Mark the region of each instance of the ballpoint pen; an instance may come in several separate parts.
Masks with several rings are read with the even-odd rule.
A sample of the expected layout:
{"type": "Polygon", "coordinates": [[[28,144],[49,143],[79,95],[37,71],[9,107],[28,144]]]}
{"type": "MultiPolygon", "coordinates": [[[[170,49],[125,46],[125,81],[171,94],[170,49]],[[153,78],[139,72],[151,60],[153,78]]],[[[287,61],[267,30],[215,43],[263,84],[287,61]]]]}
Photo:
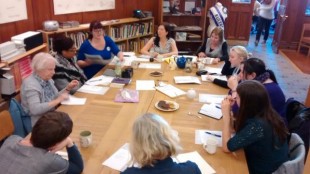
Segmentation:
{"type": "Polygon", "coordinates": [[[103,79],[98,79],[94,80],[90,80],[89,82],[93,82],[100,81],[103,79]]]}
{"type": "Polygon", "coordinates": [[[204,132],[210,135],[217,136],[215,137],[220,137],[222,136],[214,133],[208,132],[204,132]]]}
{"type": "Polygon", "coordinates": [[[217,105],[215,105],[216,108],[221,109],[221,107],[217,105]]]}

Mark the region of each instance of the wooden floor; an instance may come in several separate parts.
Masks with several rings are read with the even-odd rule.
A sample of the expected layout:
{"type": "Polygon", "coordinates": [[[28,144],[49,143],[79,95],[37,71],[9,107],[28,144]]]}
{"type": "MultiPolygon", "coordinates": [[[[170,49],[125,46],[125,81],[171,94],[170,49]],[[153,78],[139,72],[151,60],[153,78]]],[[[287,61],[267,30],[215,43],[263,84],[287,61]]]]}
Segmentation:
{"type": "Polygon", "coordinates": [[[293,62],[303,73],[310,74],[310,56],[308,57],[305,55],[308,54],[304,51],[300,52],[302,53],[297,53],[297,51],[295,50],[281,50],[281,52],[293,62]]]}

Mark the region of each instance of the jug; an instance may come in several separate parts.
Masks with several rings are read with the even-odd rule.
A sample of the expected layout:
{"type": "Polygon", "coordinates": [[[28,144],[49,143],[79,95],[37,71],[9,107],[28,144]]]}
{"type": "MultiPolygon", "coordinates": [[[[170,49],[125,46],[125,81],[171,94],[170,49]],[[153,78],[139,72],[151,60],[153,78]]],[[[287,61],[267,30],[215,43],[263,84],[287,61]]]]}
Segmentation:
{"type": "Polygon", "coordinates": [[[183,56],[179,57],[178,56],[176,63],[178,67],[178,68],[183,69],[185,68],[186,62],[186,58],[183,56]]]}

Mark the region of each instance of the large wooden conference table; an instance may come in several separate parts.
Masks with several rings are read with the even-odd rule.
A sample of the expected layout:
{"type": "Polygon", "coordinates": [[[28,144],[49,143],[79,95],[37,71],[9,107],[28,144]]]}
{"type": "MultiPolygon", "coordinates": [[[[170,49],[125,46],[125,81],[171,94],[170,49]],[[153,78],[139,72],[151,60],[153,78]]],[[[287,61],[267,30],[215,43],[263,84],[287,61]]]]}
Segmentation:
{"type": "MultiPolygon", "coordinates": [[[[208,154],[200,145],[195,145],[195,130],[199,129],[222,130],[223,121],[204,116],[201,119],[197,117],[188,115],[188,112],[197,114],[203,103],[199,103],[198,98],[191,100],[184,95],[173,99],[165,95],[158,91],[139,91],[140,99],[140,103],[118,103],[114,102],[114,98],[119,88],[110,88],[105,95],[96,95],[76,92],[75,96],[87,98],[86,104],[81,106],[67,106],[63,105],[58,108],[58,110],[66,112],[70,115],[74,123],[74,127],[71,136],[79,148],[83,157],[85,167],[83,173],[88,174],[117,174],[120,172],[102,165],[102,162],[108,158],[124,144],[130,141],[132,125],[135,119],[141,115],[147,112],[155,113],[165,118],[174,129],[178,131],[182,146],[186,152],[198,151],[201,156],[213,167],[218,174],[248,173],[248,170],[245,157],[243,150],[238,150],[235,154],[223,152],[219,146],[215,155],[208,154]],[[181,106],[178,110],[171,112],[164,112],[155,108],[155,103],[160,100],[171,100],[176,102],[181,106]],[[92,132],[93,138],[92,146],[85,148],[81,147],[79,141],[79,133],[83,130],[88,130],[92,132]]],[[[217,86],[209,82],[202,82],[202,84],[175,84],[173,78],[175,76],[195,75],[196,69],[191,73],[187,73],[180,69],[170,70],[166,63],[163,62],[161,70],[165,74],[161,77],[152,77],[148,74],[155,70],[147,69],[135,69],[132,81],[129,85],[125,86],[125,88],[135,89],[136,85],[136,80],[155,80],[155,82],[162,81],[173,85],[185,91],[191,88],[195,89],[197,93],[222,94],[227,94],[228,90],[217,86]]],[[[104,69],[97,74],[103,74],[104,69]]]]}

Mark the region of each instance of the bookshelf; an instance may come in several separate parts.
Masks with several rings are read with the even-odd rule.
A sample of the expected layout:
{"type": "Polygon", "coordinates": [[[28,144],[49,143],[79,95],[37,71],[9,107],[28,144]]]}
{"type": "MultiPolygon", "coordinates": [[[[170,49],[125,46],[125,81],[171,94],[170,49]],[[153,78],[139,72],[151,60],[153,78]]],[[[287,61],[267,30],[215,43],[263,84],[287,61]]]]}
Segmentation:
{"type": "MultiPolygon", "coordinates": [[[[6,67],[10,68],[10,73],[14,76],[15,88],[15,93],[11,95],[14,96],[19,93],[22,82],[22,80],[32,73],[30,65],[32,56],[37,53],[40,52],[47,52],[47,46],[45,43],[32,49],[26,52],[16,56],[5,61],[1,61],[0,66],[0,68],[4,68],[6,67]]],[[[6,98],[11,98],[11,96],[6,96],[5,98],[1,98],[1,95],[0,97],[0,105],[4,102],[6,98]]]]}
{"type": "MultiPolygon", "coordinates": [[[[146,43],[145,40],[149,39],[153,36],[154,32],[154,17],[149,17],[147,18],[138,19],[136,18],[127,18],[116,20],[106,21],[102,21],[102,25],[104,26],[105,34],[111,37],[114,41],[119,47],[123,51],[133,51],[137,53],[144,45],[146,43]]],[[[52,45],[53,39],[56,35],[63,34],[67,36],[72,38],[75,42],[77,48],[79,48],[83,41],[88,38],[89,24],[82,24],[78,26],[80,27],[61,29],[61,28],[56,31],[51,32],[41,31],[43,35],[44,42],[47,43],[47,50],[51,51],[53,50],[52,45]]]]}
{"type": "Polygon", "coordinates": [[[175,6],[171,8],[171,0],[161,0],[160,7],[160,13],[161,23],[167,23],[174,27],[173,31],[174,33],[178,49],[180,52],[184,52],[195,53],[204,40],[205,38],[206,13],[206,7],[202,7],[202,0],[174,0],[175,6]],[[196,12],[192,10],[195,8],[196,12]]]}

